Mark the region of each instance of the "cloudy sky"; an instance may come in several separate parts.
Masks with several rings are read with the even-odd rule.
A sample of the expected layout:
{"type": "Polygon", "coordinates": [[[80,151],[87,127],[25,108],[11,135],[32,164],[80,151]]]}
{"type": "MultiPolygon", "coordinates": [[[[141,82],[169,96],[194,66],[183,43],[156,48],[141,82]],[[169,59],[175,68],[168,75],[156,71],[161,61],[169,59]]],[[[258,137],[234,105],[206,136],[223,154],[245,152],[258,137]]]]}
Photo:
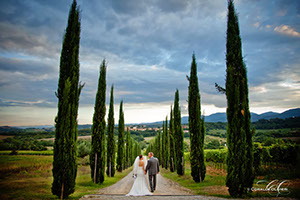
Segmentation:
{"type": "MultiPolygon", "coordinates": [[[[173,102],[176,88],[179,88],[182,115],[187,115],[187,103],[188,83],[185,76],[189,74],[193,51],[196,55],[201,95],[202,111],[207,115],[217,112],[226,112],[226,97],[222,94],[218,94],[214,87],[215,82],[225,86],[225,56],[227,12],[227,0],[221,0],[125,0],[77,0],[81,10],[80,80],[86,83],[80,98],[79,124],[91,123],[99,73],[99,65],[104,58],[108,61],[107,84],[107,103],[108,105],[110,87],[114,83],[115,91],[115,119],[117,123],[120,100],[124,99],[125,123],[134,123],[160,121],[169,114],[170,106],[173,102]]],[[[0,0],[0,125],[52,125],[57,111],[57,99],[54,93],[57,89],[60,53],[71,0],[0,0]]],[[[300,1],[296,0],[235,0],[235,6],[238,13],[243,47],[243,54],[248,72],[250,108],[252,112],[260,113],[268,111],[281,112],[291,108],[300,107],[300,1]]]]}

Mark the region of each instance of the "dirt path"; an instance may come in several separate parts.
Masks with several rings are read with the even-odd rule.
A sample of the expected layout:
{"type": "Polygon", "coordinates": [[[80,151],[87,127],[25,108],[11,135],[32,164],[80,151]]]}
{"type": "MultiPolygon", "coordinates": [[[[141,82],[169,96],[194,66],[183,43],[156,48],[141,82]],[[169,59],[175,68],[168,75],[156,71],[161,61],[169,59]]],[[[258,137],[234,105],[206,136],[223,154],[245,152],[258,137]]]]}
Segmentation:
{"type": "MultiPolygon", "coordinates": [[[[163,177],[159,174],[157,176],[157,184],[156,189],[153,194],[154,195],[192,195],[193,193],[188,189],[181,186],[177,183],[169,180],[163,177]]],[[[128,175],[121,180],[116,183],[115,184],[105,188],[100,189],[98,193],[96,194],[118,194],[123,195],[128,194],[134,182],[134,180],[132,177],[132,173],[131,171],[128,175]]],[[[147,177],[147,184],[150,184],[149,183],[147,177]]],[[[149,185],[148,186],[150,189],[149,185]]]]}

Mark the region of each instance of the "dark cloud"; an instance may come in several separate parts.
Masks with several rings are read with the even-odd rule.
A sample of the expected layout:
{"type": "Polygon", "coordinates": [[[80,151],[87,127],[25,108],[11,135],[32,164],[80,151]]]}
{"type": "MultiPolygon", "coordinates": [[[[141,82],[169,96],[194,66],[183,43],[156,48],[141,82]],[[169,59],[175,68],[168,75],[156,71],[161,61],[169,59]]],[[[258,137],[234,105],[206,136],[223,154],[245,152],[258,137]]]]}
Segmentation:
{"type": "MultiPolygon", "coordinates": [[[[111,85],[115,84],[115,102],[119,102],[123,98],[126,103],[172,103],[174,99],[175,88],[179,88],[182,108],[182,112],[187,114],[186,105],[188,83],[185,76],[189,74],[192,52],[196,54],[202,104],[213,105],[219,108],[226,107],[226,99],[224,95],[218,94],[214,86],[215,82],[225,86],[226,65],[225,61],[226,45],[227,2],[222,0],[212,1],[203,1],[193,0],[189,1],[173,0],[164,1],[156,0],[151,1],[143,0],[114,1],[106,0],[99,1],[95,0],[88,1],[78,0],[81,11],[81,16],[80,79],[86,83],[80,98],[80,106],[93,106],[96,93],[100,62],[104,57],[108,62],[108,90],[111,85]]],[[[72,1],[20,1],[0,1],[0,67],[1,73],[0,86],[1,94],[0,106],[21,106],[56,107],[57,100],[54,94],[57,88],[58,68],[63,34],[66,27],[69,8],[72,1]]],[[[250,104],[260,107],[265,106],[270,102],[275,107],[299,107],[296,99],[299,88],[299,65],[300,41],[296,34],[300,32],[299,8],[300,2],[289,0],[261,1],[240,0],[235,3],[239,18],[244,60],[247,66],[250,91],[250,104]],[[276,27],[281,27],[280,31],[275,31],[276,27]],[[281,28],[286,28],[284,33],[281,28]]]]}

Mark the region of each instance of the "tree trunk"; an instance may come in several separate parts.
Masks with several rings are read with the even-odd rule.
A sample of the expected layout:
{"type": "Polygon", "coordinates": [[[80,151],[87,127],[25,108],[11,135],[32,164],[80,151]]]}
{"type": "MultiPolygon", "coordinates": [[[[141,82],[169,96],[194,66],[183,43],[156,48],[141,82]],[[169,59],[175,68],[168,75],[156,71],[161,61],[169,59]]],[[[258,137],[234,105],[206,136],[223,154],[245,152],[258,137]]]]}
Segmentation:
{"type": "Polygon", "coordinates": [[[63,199],[64,185],[64,183],[62,183],[61,194],[60,200],[61,199],[63,199]]]}
{"type": "Polygon", "coordinates": [[[111,177],[111,161],[109,164],[109,177],[111,177]]]}

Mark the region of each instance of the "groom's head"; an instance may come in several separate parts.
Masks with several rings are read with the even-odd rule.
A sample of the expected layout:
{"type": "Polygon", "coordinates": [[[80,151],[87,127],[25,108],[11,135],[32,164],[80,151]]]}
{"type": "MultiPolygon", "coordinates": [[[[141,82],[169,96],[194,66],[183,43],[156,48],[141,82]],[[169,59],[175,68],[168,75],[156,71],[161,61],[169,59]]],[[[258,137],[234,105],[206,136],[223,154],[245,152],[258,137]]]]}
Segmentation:
{"type": "Polygon", "coordinates": [[[153,152],[149,152],[148,157],[149,155],[149,158],[153,157],[153,152]]]}

